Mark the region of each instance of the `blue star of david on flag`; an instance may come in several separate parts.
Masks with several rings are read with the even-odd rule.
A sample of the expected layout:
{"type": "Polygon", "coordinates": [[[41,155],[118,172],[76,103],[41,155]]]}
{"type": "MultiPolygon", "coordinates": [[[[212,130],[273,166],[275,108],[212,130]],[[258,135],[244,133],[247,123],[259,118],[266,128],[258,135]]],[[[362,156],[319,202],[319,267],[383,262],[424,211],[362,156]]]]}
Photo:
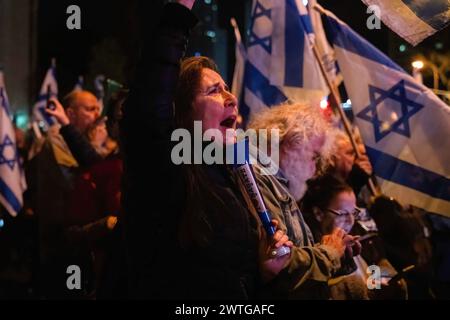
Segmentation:
{"type": "Polygon", "coordinates": [[[16,150],[15,146],[13,142],[8,135],[5,135],[3,142],[0,145],[0,166],[6,164],[13,172],[16,161],[16,150]],[[12,158],[8,158],[5,154],[5,149],[9,148],[8,147],[12,149],[13,151],[13,156],[12,158]]]}
{"type": "Polygon", "coordinates": [[[250,35],[249,40],[248,47],[259,45],[263,47],[271,55],[272,47],[272,39],[271,35],[266,37],[259,37],[255,32],[254,28],[256,20],[263,17],[267,17],[271,21],[271,9],[267,9],[258,1],[255,6],[254,12],[252,14],[252,19],[250,29],[250,35]]]}
{"type": "Polygon", "coordinates": [[[424,106],[410,99],[406,95],[406,84],[405,80],[402,80],[388,90],[384,90],[371,85],[369,87],[370,104],[360,112],[356,116],[373,124],[376,142],[378,142],[391,133],[394,132],[409,138],[411,137],[409,119],[422,109],[424,106]],[[385,106],[392,106],[392,102],[388,102],[387,100],[391,100],[395,103],[400,103],[401,109],[401,117],[398,113],[399,118],[391,124],[386,126],[386,122],[380,120],[378,108],[383,102],[385,106]]]}
{"type": "Polygon", "coordinates": [[[12,217],[16,217],[20,211],[23,205],[23,193],[26,189],[26,183],[19,156],[16,146],[14,127],[10,117],[8,97],[5,87],[4,75],[1,69],[0,72],[0,203],[12,217]]]}
{"type": "Polygon", "coordinates": [[[42,122],[46,131],[50,127],[56,123],[56,120],[46,112],[46,103],[49,98],[53,97],[57,97],[58,93],[58,85],[56,79],[54,61],[52,61],[52,66],[48,70],[45,77],[40,90],[37,101],[33,108],[33,121],[42,122]]]}
{"type": "MultiPolygon", "coordinates": [[[[433,213],[450,217],[450,138],[450,108],[428,88],[417,81],[387,56],[358,34],[329,11],[324,10],[336,56],[356,118],[356,123],[366,146],[366,150],[376,176],[380,178],[379,183],[382,191],[390,197],[396,198],[400,203],[412,205],[433,213]]],[[[391,4],[397,0],[382,1],[391,4]]]]}
{"type": "Polygon", "coordinates": [[[8,102],[5,96],[4,89],[5,88],[0,88],[0,106],[3,107],[7,115],[9,116],[9,107],[8,102]]]}

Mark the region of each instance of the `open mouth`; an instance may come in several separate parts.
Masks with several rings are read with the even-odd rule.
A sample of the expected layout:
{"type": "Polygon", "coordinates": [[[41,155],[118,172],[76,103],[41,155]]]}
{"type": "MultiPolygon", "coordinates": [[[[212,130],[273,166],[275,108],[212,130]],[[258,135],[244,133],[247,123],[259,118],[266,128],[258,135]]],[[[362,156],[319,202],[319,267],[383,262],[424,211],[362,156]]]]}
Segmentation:
{"type": "Polygon", "coordinates": [[[220,125],[227,128],[232,129],[235,127],[237,117],[235,116],[231,116],[229,117],[220,123],[220,125]]]}

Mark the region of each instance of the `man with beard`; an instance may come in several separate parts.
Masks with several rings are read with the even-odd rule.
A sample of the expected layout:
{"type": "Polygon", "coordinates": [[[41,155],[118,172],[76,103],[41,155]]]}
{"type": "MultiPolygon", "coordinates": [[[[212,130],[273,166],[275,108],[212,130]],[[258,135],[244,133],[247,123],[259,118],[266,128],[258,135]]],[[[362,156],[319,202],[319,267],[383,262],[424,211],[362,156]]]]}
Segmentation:
{"type": "Polygon", "coordinates": [[[269,133],[273,129],[279,129],[279,148],[280,170],[276,176],[268,174],[267,169],[261,165],[255,165],[255,172],[257,181],[268,209],[274,219],[280,220],[280,228],[284,230],[295,246],[292,250],[290,265],[283,271],[285,278],[279,276],[272,284],[274,292],[288,292],[288,297],[298,299],[329,299],[328,280],[337,273],[342,271],[342,261],[348,261],[354,255],[359,255],[361,247],[356,238],[346,234],[343,230],[336,228],[331,235],[326,235],[321,239],[314,239],[309,228],[306,224],[297,204],[301,199],[307,190],[306,182],[316,174],[318,163],[329,158],[334,141],[332,129],[317,109],[301,104],[286,104],[268,109],[256,115],[250,122],[249,128],[258,131],[265,128],[269,133]],[[328,246],[329,238],[337,235],[342,236],[346,245],[344,257],[328,246]],[[318,245],[313,244],[320,241],[318,245]]]}

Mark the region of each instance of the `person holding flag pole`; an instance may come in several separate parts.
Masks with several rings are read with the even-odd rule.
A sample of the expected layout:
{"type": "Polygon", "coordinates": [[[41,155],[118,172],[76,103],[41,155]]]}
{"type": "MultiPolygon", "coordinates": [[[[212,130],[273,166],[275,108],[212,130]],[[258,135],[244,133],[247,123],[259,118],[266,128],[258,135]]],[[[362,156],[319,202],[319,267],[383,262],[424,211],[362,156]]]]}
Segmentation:
{"type": "MultiPolygon", "coordinates": [[[[338,113],[343,125],[346,132],[350,140],[355,153],[357,158],[361,158],[362,155],[355,138],[351,126],[350,122],[344,112],[341,106],[342,106],[341,98],[339,93],[337,90],[336,85],[332,82],[320,56],[317,44],[314,42],[312,42],[312,49],[316,60],[319,66],[322,75],[325,80],[328,87],[330,91],[330,95],[332,96],[332,100],[335,104],[334,108],[338,113]]],[[[368,187],[373,196],[376,196],[380,195],[380,190],[377,189],[372,177],[369,177],[368,183],[368,187]]],[[[311,9],[319,11],[321,7],[316,3],[315,6],[311,9]]]]}
{"type": "Polygon", "coordinates": [[[392,60],[355,32],[347,25],[330,12],[317,6],[326,17],[338,63],[345,80],[345,87],[352,101],[355,122],[363,137],[367,152],[382,190],[405,204],[409,203],[430,212],[448,216],[450,211],[449,175],[450,145],[444,138],[450,134],[450,108],[427,88],[415,80],[392,60]]]}

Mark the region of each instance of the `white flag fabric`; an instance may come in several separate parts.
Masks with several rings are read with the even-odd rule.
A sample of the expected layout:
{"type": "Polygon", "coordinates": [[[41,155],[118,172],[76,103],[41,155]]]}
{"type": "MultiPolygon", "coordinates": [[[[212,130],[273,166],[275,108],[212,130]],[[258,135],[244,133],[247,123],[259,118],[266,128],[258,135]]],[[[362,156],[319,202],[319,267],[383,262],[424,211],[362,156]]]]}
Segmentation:
{"type": "Polygon", "coordinates": [[[46,113],[47,102],[48,98],[58,98],[58,84],[56,79],[55,66],[53,65],[47,72],[40,90],[38,98],[36,103],[33,109],[33,121],[39,122],[42,127],[46,130],[57,123],[56,119],[46,113]]]}
{"type": "Polygon", "coordinates": [[[84,90],[84,78],[83,76],[79,76],[77,82],[74,87],[73,91],[80,91],[84,90]]]}
{"type": "MultiPolygon", "coordinates": [[[[327,93],[326,83],[323,78],[312,50],[312,43],[314,40],[314,35],[310,18],[307,10],[301,0],[285,0],[283,1],[275,0],[270,2],[272,2],[271,16],[272,25],[270,79],[271,84],[283,87],[300,88],[310,90],[320,90],[327,93]]],[[[256,18],[254,26],[255,30],[254,37],[257,36],[258,28],[263,27],[267,20],[256,18]]],[[[255,10],[255,16],[257,16],[257,10],[255,10]]],[[[322,96],[326,95],[322,92],[322,96]]]]}
{"type": "Polygon", "coordinates": [[[344,78],[345,87],[351,99],[356,123],[363,138],[376,175],[380,178],[382,190],[388,195],[396,198],[404,204],[411,204],[429,211],[450,217],[450,135],[450,107],[432,93],[430,89],[417,82],[401,68],[380,51],[353,31],[350,27],[338,19],[331,12],[326,11],[328,25],[330,29],[339,66],[344,78]]]}
{"type": "Polygon", "coordinates": [[[259,110],[279,104],[288,100],[299,101],[308,101],[317,105],[329,93],[311,48],[312,30],[311,23],[306,9],[300,0],[253,0],[251,23],[247,46],[247,60],[245,64],[243,99],[241,103],[241,113],[247,120],[250,114],[259,110]]]}
{"type": "Polygon", "coordinates": [[[450,24],[450,0],[362,0],[367,6],[377,6],[381,16],[381,20],[392,30],[411,44],[416,45],[428,37],[441,30],[450,24]]]}
{"type": "Polygon", "coordinates": [[[99,102],[100,108],[100,114],[102,114],[104,110],[104,100],[105,94],[104,83],[105,79],[106,79],[104,75],[99,75],[95,78],[94,83],[96,92],[96,96],[99,102]]]}
{"type": "Polygon", "coordinates": [[[26,189],[26,184],[24,179],[24,175],[20,158],[17,149],[15,133],[11,118],[9,107],[9,103],[6,91],[3,72],[0,70],[0,202],[13,217],[15,217],[23,207],[23,193],[26,189]]]}
{"type": "Polygon", "coordinates": [[[342,77],[339,73],[337,69],[337,64],[335,55],[334,51],[332,47],[328,42],[322,22],[321,15],[319,11],[315,9],[317,2],[316,0],[308,0],[308,10],[311,21],[315,39],[314,43],[318,51],[320,58],[321,56],[322,63],[326,70],[329,78],[334,85],[339,86],[342,81],[342,77]]]}

